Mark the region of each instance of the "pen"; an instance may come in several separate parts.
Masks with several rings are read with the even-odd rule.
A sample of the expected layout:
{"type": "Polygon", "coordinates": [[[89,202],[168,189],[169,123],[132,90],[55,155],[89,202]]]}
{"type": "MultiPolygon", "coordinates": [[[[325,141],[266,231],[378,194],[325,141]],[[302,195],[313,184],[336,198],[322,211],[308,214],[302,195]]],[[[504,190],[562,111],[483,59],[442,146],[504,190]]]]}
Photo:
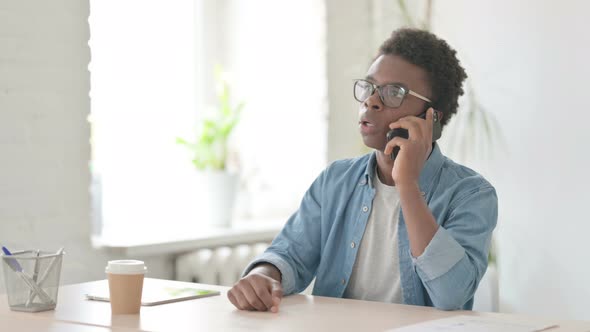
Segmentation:
{"type": "Polygon", "coordinates": [[[60,257],[61,256],[64,250],[64,247],[61,247],[56,254],[57,256],[53,258],[52,259],[49,264],[47,268],[41,276],[39,280],[39,286],[40,284],[41,286],[48,276],[49,273],[55,264],[59,256],[60,257]]]}
{"type": "MultiPolygon", "coordinates": [[[[33,296],[38,295],[41,300],[45,303],[49,303],[53,302],[50,296],[33,281],[31,277],[26,274],[23,270],[21,266],[16,259],[12,258],[6,260],[11,269],[17,273],[17,274],[33,292],[33,296]]],[[[6,256],[13,256],[10,252],[6,247],[2,247],[2,250],[6,256]]]]}
{"type": "MultiPolygon", "coordinates": [[[[38,249],[36,252],[36,258],[34,268],[33,280],[36,284],[37,282],[38,275],[39,269],[39,255],[40,251],[38,249]]],[[[25,304],[26,307],[29,307],[35,296],[35,293],[34,293],[31,291],[30,290],[28,298],[25,304]]]]}
{"type": "Polygon", "coordinates": [[[35,264],[34,265],[34,270],[33,279],[36,283],[38,277],[39,267],[39,260],[40,250],[36,250],[35,256],[36,256],[35,264]]]}
{"type": "MultiPolygon", "coordinates": [[[[35,257],[34,270],[32,280],[36,283],[37,281],[39,269],[39,258],[40,250],[37,249],[35,252],[35,257]]],[[[33,290],[29,290],[29,294],[28,298],[32,298],[33,294],[33,290]]],[[[30,305],[30,301],[27,301],[24,305],[28,307],[30,305]]]]}
{"type": "MultiPolygon", "coordinates": [[[[47,278],[49,274],[49,273],[57,261],[58,257],[59,257],[63,254],[64,248],[65,247],[61,247],[56,254],[56,257],[53,257],[48,266],[44,272],[39,279],[38,284],[38,285],[42,285],[47,278]]],[[[33,301],[35,297],[36,294],[32,294],[27,301],[27,303],[29,303],[33,301]]]]}

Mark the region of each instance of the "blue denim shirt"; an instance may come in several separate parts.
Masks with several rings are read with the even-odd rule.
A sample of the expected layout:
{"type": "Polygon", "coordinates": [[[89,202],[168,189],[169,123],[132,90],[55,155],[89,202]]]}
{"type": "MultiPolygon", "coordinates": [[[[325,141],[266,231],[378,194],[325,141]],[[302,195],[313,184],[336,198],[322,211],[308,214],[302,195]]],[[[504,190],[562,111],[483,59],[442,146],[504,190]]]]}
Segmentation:
{"type": "MultiPolygon", "coordinates": [[[[456,163],[442,155],[439,147],[435,144],[432,152],[425,164],[420,176],[419,183],[423,196],[440,227],[422,254],[416,258],[411,255],[406,226],[402,210],[399,217],[398,235],[399,239],[400,276],[404,304],[432,306],[445,310],[472,309],[473,297],[479,282],[487,268],[487,259],[493,230],[497,221],[497,198],[495,190],[484,178],[472,170],[456,163]]],[[[266,251],[249,264],[243,274],[247,273],[257,264],[265,261],[274,265],[281,271],[283,291],[286,295],[303,291],[316,276],[313,295],[342,297],[348,283],[357,254],[359,244],[362,239],[371,209],[375,191],[372,181],[376,164],[375,152],[357,158],[336,161],[326,168],[313,183],[304,196],[298,210],[294,213],[266,251]]]]}

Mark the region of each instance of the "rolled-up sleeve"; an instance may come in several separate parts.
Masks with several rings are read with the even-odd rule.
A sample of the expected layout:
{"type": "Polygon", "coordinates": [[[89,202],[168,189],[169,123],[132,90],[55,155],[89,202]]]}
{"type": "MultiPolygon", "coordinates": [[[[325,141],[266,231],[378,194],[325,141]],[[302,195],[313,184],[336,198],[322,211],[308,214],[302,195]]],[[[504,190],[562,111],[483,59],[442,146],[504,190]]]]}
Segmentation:
{"type": "Polygon", "coordinates": [[[445,228],[439,227],[437,231],[422,255],[417,258],[412,257],[412,260],[417,271],[423,281],[429,281],[437,278],[448,272],[450,268],[460,261],[465,255],[465,250],[451,235],[445,228]]]}
{"type": "Polygon", "coordinates": [[[487,267],[487,260],[493,231],[497,222],[497,197],[494,188],[490,186],[486,186],[465,194],[450,205],[448,217],[439,228],[423,253],[418,257],[412,259],[414,269],[422,281],[435,307],[446,310],[460,309],[473,297],[479,283],[487,267]]]}

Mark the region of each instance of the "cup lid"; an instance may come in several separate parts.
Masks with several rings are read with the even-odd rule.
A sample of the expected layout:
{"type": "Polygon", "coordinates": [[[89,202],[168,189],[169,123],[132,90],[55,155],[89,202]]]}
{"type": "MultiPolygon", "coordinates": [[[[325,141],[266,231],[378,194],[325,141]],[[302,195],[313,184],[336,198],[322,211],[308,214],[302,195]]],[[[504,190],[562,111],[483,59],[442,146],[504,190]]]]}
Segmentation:
{"type": "Polygon", "coordinates": [[[144,274],[148,271],[143,261],[135,260],[114,260],[110,261],[109,260],[105,270],[106,273],[117,274],[144,274]]]}

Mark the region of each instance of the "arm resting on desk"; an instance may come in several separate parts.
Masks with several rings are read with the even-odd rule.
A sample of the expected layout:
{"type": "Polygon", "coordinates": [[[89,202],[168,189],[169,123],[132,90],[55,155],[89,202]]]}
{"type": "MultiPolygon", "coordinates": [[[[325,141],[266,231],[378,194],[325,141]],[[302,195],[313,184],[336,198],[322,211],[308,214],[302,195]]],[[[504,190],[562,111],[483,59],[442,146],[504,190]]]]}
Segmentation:
{"type": "Polygon", "coordinates": [[[301,292],[310,284],[315,275],[320,259],[321,235],[321,198],[323,191],[325,175],[325,170],[314,182],[305,194],[298,210],[290,217],[285,226],[273,241],[270,247],[247,266],[242,275],[248,274],[253,267],[261,263],[269,263],[273,265],[280,271],[283,290],[285,295],[301,292]]]}

